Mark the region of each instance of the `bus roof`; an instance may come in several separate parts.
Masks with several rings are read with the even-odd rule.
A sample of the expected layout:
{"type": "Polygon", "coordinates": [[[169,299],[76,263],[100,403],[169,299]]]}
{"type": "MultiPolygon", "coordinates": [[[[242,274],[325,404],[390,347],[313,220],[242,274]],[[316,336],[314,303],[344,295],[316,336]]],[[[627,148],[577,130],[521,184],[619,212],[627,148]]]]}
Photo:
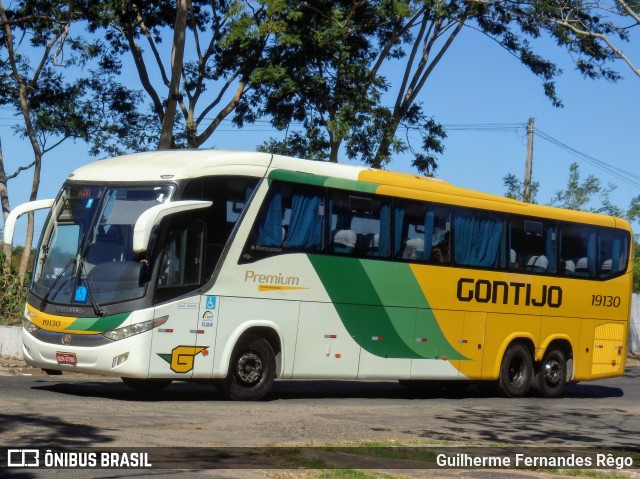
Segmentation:
{"type": "Polygon", "coordinates": [[[262,177],[269,171],[281,170],[292,173],[291,179],[301,180],[305,174],[316,178],[308,183],[318,184],[323,177],[328,180],[346,180],[348,184],[341,183],[346,188],[388,195],[475,207],[511,213],[607,226],[615,226],[630,230],[629,224],[624,220],[603,215],[525,203],[500,196],[454,186],[445,181],[412,174],[373,169],[367,167],[306,160],[260,152],[225,150],[160,150],[115,157],[93,162],[76,169],[67,179],[76,182],[147,182],[168,181],[223,174],[262,177]]]}

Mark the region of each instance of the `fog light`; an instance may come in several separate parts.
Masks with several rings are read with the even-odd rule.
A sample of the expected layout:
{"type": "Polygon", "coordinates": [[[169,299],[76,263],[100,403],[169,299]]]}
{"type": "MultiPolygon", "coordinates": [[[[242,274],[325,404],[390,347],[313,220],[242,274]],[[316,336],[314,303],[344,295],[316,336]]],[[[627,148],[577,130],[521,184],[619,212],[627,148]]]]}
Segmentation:
{"type": "Polygon", "coordinates": [[[117,356],[113,358],[112,363],[112,368],[114,368],[124,363],[128,358],[129,353],[128,352],[117,356]]]}

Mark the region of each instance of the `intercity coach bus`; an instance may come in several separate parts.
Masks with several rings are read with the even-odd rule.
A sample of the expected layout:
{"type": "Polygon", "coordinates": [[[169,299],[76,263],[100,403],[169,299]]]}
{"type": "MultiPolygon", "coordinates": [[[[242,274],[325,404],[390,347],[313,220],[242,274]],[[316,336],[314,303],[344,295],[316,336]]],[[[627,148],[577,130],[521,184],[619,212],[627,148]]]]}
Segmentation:
{"type": "Polygon", "coordinates": [[[566,383],[618,376],[624,373],[631,297],[631,228],[624,219],[530,204],[461,188],[428,177],[251,152],[174,150],[141,153],[93,162],[70,173],[55,200],[41,200],[16,207],[5,225],[5,243],[11,243],[17,217],[30,210],[50,208],[36,254],[23,323],[23,353],[27,364],[48,370],[85,372],[120,377],[133,388],[161,389],[174,380],[211,380],[227,399],[258,400],[268,393],[275,378],[394,379],[409,387],[429,388],[433,384],[490,380],[507,397],[522,397],[531,391],[543,397],[559,397],[566,383]]]}

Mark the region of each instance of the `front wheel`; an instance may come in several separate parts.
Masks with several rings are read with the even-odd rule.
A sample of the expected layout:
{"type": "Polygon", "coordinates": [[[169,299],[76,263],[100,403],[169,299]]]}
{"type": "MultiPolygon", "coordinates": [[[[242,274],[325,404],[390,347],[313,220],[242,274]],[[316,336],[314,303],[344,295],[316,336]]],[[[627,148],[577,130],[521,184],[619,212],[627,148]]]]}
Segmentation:
{"type": "Polygon", "coordinates": [[[534,388],[540,396],[548,398],[554,398],[559,397],[562,393],[566,384],[567,375],[565,354],[560,349],[552,349],[546,353],[534,378],[534,388]]]}
{"type": "Polygon", "coordinates": [[[504,396],[514,398],[522,397],[526,395],[531,384],[533,373],[533,363],[532,356],[528,348],[524,344],[517,343],[510,346],[505,353],[501,364],[498,385],[500,391],[504,396]]]}
{"type": "Polygon", "coordinates": [[[216,383],[217,387],[226,398],[234,400],[255,401],[263,398],[270,390],[274,380],[276,365],[274,352],[268,341],[260,337],[250,336],[238,343],[232,355],[227,377],[223,380],[216,383]]]}

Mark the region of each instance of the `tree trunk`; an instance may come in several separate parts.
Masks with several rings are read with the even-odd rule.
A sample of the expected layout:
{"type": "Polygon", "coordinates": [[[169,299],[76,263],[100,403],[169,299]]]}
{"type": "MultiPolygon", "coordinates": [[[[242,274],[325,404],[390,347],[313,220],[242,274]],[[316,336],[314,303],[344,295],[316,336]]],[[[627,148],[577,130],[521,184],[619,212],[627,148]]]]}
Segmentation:
{"type": "Polygon", "coordinates": [[[184,52],[188,12],[190,5],[190,0],[178,0],[177,5],[176,21],[174,27],[174,32],[172,52],[172,70],[167,102],[162,127],[159,144],[159,149],[170,149],[173,145],[173,130],[175,118],[180,92],[181,77],[183,69],[184,52]]]}
{"type": "MultiPolygon", "coordinates": [[[[10,211],[10,205],[8,191],[8,181],[5,168],[1,143],[0,144],[0,200],[3,216],[3,224],[5,224],[10,211]]],[[[12,245],[3,244],[4,254],[4,258],[3,271],[6,273],[10,273],[11,269],[12,245]]]]}
{"type": "MultiPolygon", "coordinates": [[[[19,267],[18,274],[20,285],[23,285],[27,270],[28,269],[34,232],[34,215],[32,211],[28,215],[27,231],[23,253],[19,267]]],[[[38,193],[41,173],[42,155],[36,142],[33,144],[34,150],[35,162],[30,201],[36,201],[38,193]]],[[[31,126],[30,121],[27,125],[31,126]]],[[[35,133],[33,137],[35,140],[35,133]]]]}

